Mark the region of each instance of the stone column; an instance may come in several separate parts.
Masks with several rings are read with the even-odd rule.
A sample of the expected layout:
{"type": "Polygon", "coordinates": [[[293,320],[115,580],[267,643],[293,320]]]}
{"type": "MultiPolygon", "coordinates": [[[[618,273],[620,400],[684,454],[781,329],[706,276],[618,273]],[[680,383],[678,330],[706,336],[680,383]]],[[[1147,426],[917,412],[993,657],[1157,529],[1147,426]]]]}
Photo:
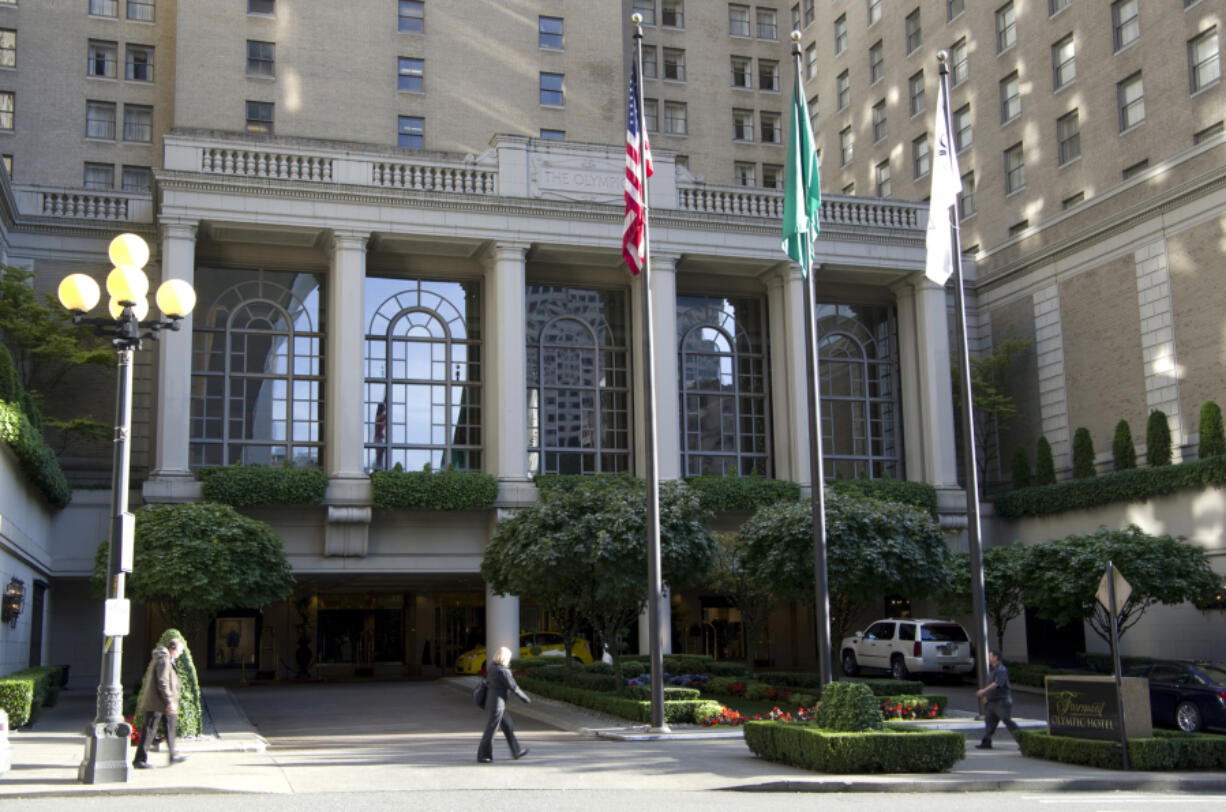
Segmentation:
{"type": "Polygon", "coordinates": [[[325,366],[325,449],[326,469],[333,480],[365,479],[363,446],[365,437],[364,390],[364,340],[363,307],[367,232],[335,231],[331,240],[332,261],[327,286],[328,320],[326,325],[325,366]]]}
{"type": "Polygon", "coordinates": [[[924,462],[925,453],[921,424],[922,406],[920,396],[921,357],[923,353],[916,323],[916,298],[912,280],[906,280],[891,288],[895,296],[897,315],[900,402],[903,443],[903,465],[907,480],[922,481],[925,474],[924,462]]]}
{"type": "MultiPolygon", "coordinates": [[[[770,402],[772,447],[775,478],[797,481],[795,455],[798,448],[808,445],[797,438],[796,428],[804,413],[797,413],[796,389],[803,385],[803,377],[797,381],[792,360],[802,343],[803,333],[798,337],[790,331],[794,326],[804,327],[802,323],[791,320],[789,288],[789,266],[785,263],[767,277],[766,284],[767,290],[770,402]]],[[[803,387],[798,396],[804,397],[803,387]]]]}
{"type": "Polygon", "coordinates": [[[787,398],[786,413],[792,444],[790,448],[790,470],[786,471],[777,468],[776,476],[798,482],[803,489],[812,489],[809,449],[809,383],[806,362],[804,311],[805,282],[797,265],[792,264],[787,270],[783,283],[783,309],[784,355],[782,360],[789,385],[781,395],[787,398]]]}
{"type": "MultiPolygon", "coordinates": [[[[198,490],[189,466],[191,378],[194,312],[181,320],[179,332],[162,332],[157,343],[157,404],[153,469],[145,488],[146,497],[154,501],[181,501],[192,498],[198,490]]],[[[194,286],[195,245],[197,226],[195,222],[164,221],[160,224],[161,254],[161,282],[179,278],[194,286]]],[[[206,308],[212,303],[200,302],[198,306],[206,308]]]]}
{"type": "Polygon", "coordinates": [[[503,481],[522,484],[528,482],[526,442],[526,394],[525,283],[527,243],[498,241],[487,254],[483,309],[483,390],[485,407],[483,411],[485,470],[503,481]]]}
{"type": "Polygon", "coordinates": [[[487,584],[485,597],[486,617],[486,642],[487,658],[493,656],[499,647],[505,646],[510,649],[513,657],[519,657],[519,641],[520,627],[519,598],[515,596],[501,596],[494,593],[487,584]]]}
{"type": "MultiPolygon", "coordinates": [[[[916,274],[913,284],[915,303],[915,323],[914,340],[918,402],[919,407],[918,436],[923,448],[922,479],[940,489],[957,489],[957,459],[954,429],[957,414],[953,400],[947,298],[944,286],[937,285],[922,274],[916,274]]],[[[909,471],[908,478],[917,478],[909,471]]]]}
{"type": "Polygon", "coordinates": [[[676,266],[679,256],[674,254],[653,253],[651,257],[650,280],[652,293],[657,445],[657,471],[661,481],[679,478],[682,474],[680,467],[678,341],[676,315],[676,266]]]}

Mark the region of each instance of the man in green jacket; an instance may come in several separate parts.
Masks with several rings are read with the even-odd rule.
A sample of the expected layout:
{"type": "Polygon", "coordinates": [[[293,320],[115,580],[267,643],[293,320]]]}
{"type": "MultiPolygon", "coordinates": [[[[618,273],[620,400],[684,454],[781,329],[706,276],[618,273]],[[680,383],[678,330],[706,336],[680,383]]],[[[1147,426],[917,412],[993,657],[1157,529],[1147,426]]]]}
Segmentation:
{"type": "Polygon", "coordinates": [[[135,768],[146,769],[152,766],[148,763],[148,748],[157,733],[159,722],[165,719],[166,737],[171,765],[184,761],[186,757],[178,754],[176,750],[177,714],[181,691],[181,684],[174,663],[184,649],[184,641],[176,637],[168,641],[165,647],[155,646],[144,680],[144,688],[139,710],[145,714],[143,729],[133,764],[135,768]]]}

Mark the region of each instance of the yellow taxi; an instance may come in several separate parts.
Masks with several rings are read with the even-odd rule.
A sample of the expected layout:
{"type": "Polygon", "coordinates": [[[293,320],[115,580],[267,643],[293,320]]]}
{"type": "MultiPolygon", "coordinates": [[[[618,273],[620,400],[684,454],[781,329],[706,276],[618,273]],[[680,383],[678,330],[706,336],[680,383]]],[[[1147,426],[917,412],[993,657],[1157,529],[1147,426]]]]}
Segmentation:
{"type": "MultiPolygon", "coordinates": [[[[558,657],[560,662],[565,655],[565,647],[562,635],[550,632],[536,632],[534,633],[521,633],[518,657],[522,658],[535,657],[558,657]],[[534,648],[539,653],[533,653],[534,648]]],[[[479,646],[463,653],[456,659],[455,672],[461,674],[479,674],[486,665],[487,655],[485,646],[479,646]]],[[[578,638],[574,640],[571,653],[577,659],[584,664],[589,664],[594,661],[586,640],[578,638]]]]}

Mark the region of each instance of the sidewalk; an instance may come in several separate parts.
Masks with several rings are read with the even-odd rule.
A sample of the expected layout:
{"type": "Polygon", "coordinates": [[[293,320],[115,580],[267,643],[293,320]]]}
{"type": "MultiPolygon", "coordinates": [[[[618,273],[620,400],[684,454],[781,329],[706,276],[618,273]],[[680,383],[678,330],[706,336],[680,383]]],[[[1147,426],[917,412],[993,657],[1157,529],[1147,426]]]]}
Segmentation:
{"type": "MultiPolygon", "coordinates": [[[[1012,790],[1031,792],[1128,790],[1166,792],[1226,792],[1226,777],[1220,773],[1129,773],[1075,767],[1023,758],[1005,731],[997,735],[994,751],[973,750],[950,773],[865,776],[816,774],[756,759],[739,739],[741,731],[678,726],[671,734],[644,736],[646,730],[546,699],[512,706],[517,729],[532,751],[529,758],[513,762],[497,749],[493,765],[476,765],[474,756],[483,714],[470,703],[473,678],[450,678],[431,683],[366,683],[205,689],[207,736],[181,745],[188,761],[168,768],[165,753],[153,754],[154,769],[133,772],[124,784],[82,785],[75,778],[84,749],[82,732],[95,714],[93,693],[69,691],[29,729],[11,734],[13,770],[0,775],[0,798],[116,794],[206,794],[223,792],[297,794],[351,790],[558,789],[729,790],[772,792],[954,792],[1012,790]]],[[[946,723],[965,726],[975,740],[981,728],[973,719],[949,719],[946,723]]]]}

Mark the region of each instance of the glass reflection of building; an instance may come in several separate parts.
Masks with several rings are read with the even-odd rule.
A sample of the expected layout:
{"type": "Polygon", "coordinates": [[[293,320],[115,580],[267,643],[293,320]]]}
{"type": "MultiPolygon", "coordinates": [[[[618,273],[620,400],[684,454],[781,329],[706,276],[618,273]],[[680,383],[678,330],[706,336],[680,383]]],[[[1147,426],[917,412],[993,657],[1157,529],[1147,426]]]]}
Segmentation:
{"type": "Polygon", "coordinates": [[[401,465],[404,470],[440,469],[480,470],[482,464],[481,337],[479,281],[450,282],[397,278],[367,277],[365,293],[366,330],[364,412],[365,429],[365,466],[369,471],[401,465]]]}
{"type": "Polygon", "coordinates": [[[200,305],[194,322],[190,420],[190,461],[193,466],[243,464],[318,466],[322,459],[322,333],[324,328],[321,279],[308,273],[198,268],[195,285],[200,305]]]}
{"type": "Polygon", "coordinates": [[[624,291],[583,289],[529,284],[526,291],[528,464],[529,474],[628,473],[630,443],[626,343],[626,300],[624,291]]]}

